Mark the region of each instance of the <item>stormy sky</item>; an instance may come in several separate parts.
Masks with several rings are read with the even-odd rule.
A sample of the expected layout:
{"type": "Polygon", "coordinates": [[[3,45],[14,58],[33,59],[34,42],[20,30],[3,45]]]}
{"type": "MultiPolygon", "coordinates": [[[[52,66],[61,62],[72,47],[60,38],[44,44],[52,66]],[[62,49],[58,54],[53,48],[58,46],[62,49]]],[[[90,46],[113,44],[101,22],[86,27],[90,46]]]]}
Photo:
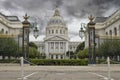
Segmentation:
{"type": "MultiPolygon", "coordinates": [[[[120,0],[0,0],[0,12],[6,15],[14,15],[18,16],[21,21],[23,20],[22,16],[26,13],[30,16],[30,20],[32,21],[36,20],[38,24],[40,32],[39,36],[37,40],[42,40],[45,34],[45,29],[47,22],[48,20],[49,22],[49,18],[52,17],[56,6],[58,6],[61,16],[63,17],[66,22],[69,32],[69,36],[71,41],[80,41],[79,34],[80,24],[83,23],[87,23],[88,21],[88,17],[91,13],[92,14],[96,17],[100,17],[102,16],[106,17],[111,15],[114,12],[120,8],[120,0]]],[[[31,40],[36,40],[32,38],[34,37],[30,37],[33,39],[31,40]]]]}

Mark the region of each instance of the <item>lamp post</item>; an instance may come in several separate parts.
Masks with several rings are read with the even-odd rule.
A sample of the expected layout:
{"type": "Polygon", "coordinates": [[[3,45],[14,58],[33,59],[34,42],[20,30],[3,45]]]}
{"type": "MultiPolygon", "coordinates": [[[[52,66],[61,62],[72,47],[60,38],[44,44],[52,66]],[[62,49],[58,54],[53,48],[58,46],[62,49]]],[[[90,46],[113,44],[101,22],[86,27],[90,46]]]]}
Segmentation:
{"type": "Polygon", "coordinates": [[[35,21],[32,25],[31,23],[31,28],[33,28],[33,35],[36,39],[39,35],[39,31],[37,27],[37,20],[35,18],[35,21]]]}
{"type": "Polygon", "coordinates": [[[23,23],[22,21],[23,26],[22,31],[23,29],[22,40],[22,54],[25,59],[26,59],[26,56],[28,60],[29,58],[29,32],[30,22],[28,21],[29,17],[29,16],[26,15],[28,14],[25,14],[24,19],[23,23]]]}
{"type": "MultiPolygon", "coordinates": [[[[30,26],[31,25],[29,21],[28,22],[29,16],[26,14],[25,13],[24,20],[22,23],[23,25],[22,32],[23,30],[22,35],[22,54],[25,59],[29,60],[29,34],[30,30],[29,32],[30,26]]],[[[35,25],[35,29],[33,31],[34,37],[37,38],[39,33],[38,34],[39,30],[37,28],[37,22],[35,25]]],[[[33,24],[33,26],[34,26],[34,25],[33,24]]]]}
{"type": "MultiPolygon", "coordinates": [[[[87,29],[88,35],[88,42],[89,46],[88,44],[89,53],[88,51],[89,56],[88,61],[89,64],[96,64],[96,59],[95,46],[95,23],[93,21],[94,18],[91,14],[89,17],[90,22],[87,24],[87,27],[86,31],[87,29]]],[[[85,36],[85,30],[82,28],[86,28],[85,26],[86,25],[82,23],[81,26],[81,27],[79,31],[79,35],[81,39],[85,36]]]]}
{"type": "Polygon", "coordinates": [[[95,46],[95,23],[93,21],[94,18],[91,14],[89,17],[90,22],[87,24],[88,28],[88,37],[89,51],[89,64],[96,64],[96,59],[95,46]]]}

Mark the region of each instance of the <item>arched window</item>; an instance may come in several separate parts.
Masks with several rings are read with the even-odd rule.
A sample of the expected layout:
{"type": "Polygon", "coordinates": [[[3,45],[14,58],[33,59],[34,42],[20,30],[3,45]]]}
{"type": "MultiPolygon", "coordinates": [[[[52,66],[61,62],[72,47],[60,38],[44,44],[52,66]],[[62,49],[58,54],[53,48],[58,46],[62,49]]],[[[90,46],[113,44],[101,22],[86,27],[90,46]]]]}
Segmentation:
{"type": "Polygon", "coordinates": [[[112,35],[112,30],[110,30],[109,33],[109,35],[113,36],[112,35]]]}
{"type": "Polygon", "coordinates": [[[2,27],[1,32],[2,33],[4,33],[4,29],[2,27]]]}
{"type": "Polygon", "coordinates": [[[8,34],[8,31],[6,31],[6,34],[8,34]]]}
{"type": "Polygon", "coordinates": [[[115,26],[114,30],[114,34],[116,37],[117,33],[117,28],[115,26]]]}
{"type": "Polygon", "coordinates": [[[106,32],[106,35],[108,35],[108,32],[106,32]]]}

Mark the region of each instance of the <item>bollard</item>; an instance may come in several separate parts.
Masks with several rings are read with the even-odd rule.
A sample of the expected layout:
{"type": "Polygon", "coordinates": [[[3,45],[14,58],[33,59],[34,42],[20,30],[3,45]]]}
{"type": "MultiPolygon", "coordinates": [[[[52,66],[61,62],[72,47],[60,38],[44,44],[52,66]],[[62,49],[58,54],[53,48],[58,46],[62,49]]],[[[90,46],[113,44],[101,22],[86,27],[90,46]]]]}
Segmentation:
{"type": "Polygon", "coordinates": [[[21,57],[21,79],[24,80],[24,76],[23,65],[24,64],[23,61],[23,57],[21,57]]]}
{"type": "Polygon", "coordinates": [[[108,80],[111,80],[110,68],[110,59],[111,58],[107,57],[107,61],[108,67],[108,80]]]}

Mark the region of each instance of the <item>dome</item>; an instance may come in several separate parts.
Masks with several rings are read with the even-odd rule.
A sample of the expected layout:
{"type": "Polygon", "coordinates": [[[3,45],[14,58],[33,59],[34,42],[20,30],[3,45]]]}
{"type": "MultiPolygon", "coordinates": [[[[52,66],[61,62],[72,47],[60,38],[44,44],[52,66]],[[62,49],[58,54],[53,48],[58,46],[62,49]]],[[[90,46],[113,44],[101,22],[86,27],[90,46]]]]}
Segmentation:
{"type": "Polygon", "coordinates": [[[57,7],[53,16],[48,23],[48,25],[65,25],[65,21],[63,19],[60,15],[58,10],[57,7]]]}

